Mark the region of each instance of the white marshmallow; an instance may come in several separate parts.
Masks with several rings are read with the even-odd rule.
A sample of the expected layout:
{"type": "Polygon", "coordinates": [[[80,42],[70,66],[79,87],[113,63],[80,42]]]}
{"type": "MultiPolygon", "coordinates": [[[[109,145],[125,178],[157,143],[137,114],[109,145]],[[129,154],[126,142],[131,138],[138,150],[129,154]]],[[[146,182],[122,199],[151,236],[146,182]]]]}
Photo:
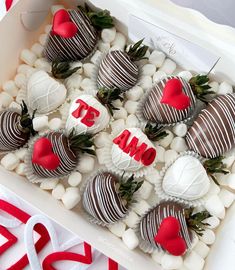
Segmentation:
{"type": "Polygon", "coordinates": [[[112,43],[110,42],[114,41],[116,34],[116,28],[112,27],[114,28],[109,28],[103,29],[101,33],[101,37],[104,43],[112,43]]]}
{"type": "Polygon", "coordinates": [[[55,199],[60,200],[63,196],[65,193],[65,189],[63,185],[63,184],[60,183],[56,185],[56,186],[52,191],[52,195],[55,199]]]}
{"type": "Polygon", "coordinates": [[[220,221],[217,217],[213,216],[210,217],[204,220],[204,223],[209,224],[207,227],[210,229],[214,229],[218,227],[220,223],[220,221]]]}
{"type": "Polygon", "coordinates": [[[40,43],[36,43],[31,47],[31,51],[38,57],[42,57],[42,55],[44,48],[40,43]]]}
{"type": "Polygon", "coordinates": [[[134,211],[129,212],[128,214],[123,221],[129,228],[134,228],[137,224],[138,223],[140,218],[139,217],[134,211]]]}
{"type": "Polygon", "coordinates": [[[14,101],[10,103],[12,104],[9,105],[9,108],[18,109],[16,110],[21,110],[21,108],[20,104],[19,104],[14,101]]]}
{"type": "Polygon", "coordinates": [[[211,181],[210,188],[208,192],[208,194],[215,195],[219,194],[220,190],[220,187],[216,184],[215,183],[210,177],[211,181]]]}
{"type": "Polygon", "coordinates": [[[15,101],[19,104],[23,103],[22,102],[25,91],[26,90],[20,89],[17,94],[15,101]]]}
{"type": "Polygon", "coordinates": [[[98,49],[102,52],[107,52],[110,48],[110,43],[106,43],[102,42],[102,41],[101,39],[98,43],[98,49]]]}
{"type": "Polygon", "coordinates": [[[165,253],[163,251],[156,249],[156,251],[155,249],[151,255],[152,259],[159,264],[161,264],[162,257],[163,257],[165,253]]]}
{"type": "Polygon", "coordinates": [[[165,153],[165,163],[169,163],[170,162],[174,159],[177,159],[175,158],[179,155],[178,154],[175,150],[171,149],[170,150],[166,150],[165,153]]]}
{"type": "Polygon", "coordinates": [[[26,75],[22,73],[20,73],[16,75],[14,79],[15,83],[18,88],[25,89],[26,87],[26,75]]]}
{"type": "Polygon", "coordinates": [[[124,233],[126,228],[126,224],[120,221],[116,223],[108,226],[108,229],[114,234],[119,237],[123,237],[122,236],[124,233]]]}
{"type": "Polygon", "coordinates": [[[49,34],[52,29],[52,25],[50,24],[49,24],[45,26],[45,33],[48,34],[49,34]]]}
{"type": "Polygon", "coordinates": [[[79,75],[83,74],[83,66],[82,62],[78,61],[74,61],[76,62],[71,62],[70,65],[71,69],[73,69],[78,67],[80,68],[76,71],[77,72],[72,74],[76,74],[81,74],[79,75]]]}
{"type": "Polygon", "coordinates": [[[65,80],[65,85],[68,90],[72,92],[73,91],[77,91],[79,89],[82,82],[82,76],[81,76],[76,73],[75,73],[70,76],[70,77],[65,80]]]}
{"type": "Polygon", "coordinates": [[[165,72],[167,74],[171,74],[175,71],[176,67],[176,63],[170,59],[168,59],[170,58],[166,59],[160,69],[160,70],[165,72]]]}
{"type": "Polygon", "coordinates": [[[162,257],[161,261],[161,265],[164,270],[168,270],[179,269],[183,264],[183,260],[181,256],[175,256],[168,254],[164,254],[162,257]]]}
{"type": "Polygon", "coordinates": [[[105,163],[105,161],[104,148],[98,148],[100,149],[96,149],[96,155],[98,162],[100,165],[104,165],[105,163]]]}
{"type": "Polygon", "coordinates": [[[5,92],[1,92],[0,95],[0,101],[3,108],[8,108],[11,103],[12,101],[13,103],[13,97],[7,93],[5,92]]]}
{"type": "Polygon", "coordinates": [[[152,191],[147,201],[148,204],[152,207],[157,205],[160,201],[160,199],[156,194],[155,190],[152,190],[152,191]]]}
{"type": "Polygon", "coordinates": [[[164,62],[166,57],[164,53],[163,52],[154,50],[149,57],[149,62],[159,68],[160,67],[162,66],[163,62],[164,62]]]}
{"type": "Polygon", "coordinates": [[[117,120],[116,120],[110,123],[112,131],[113,136],[114,135],[116,135],[122,131],[125,127],[125,123],[124,119],[119,119],[117,120]]]}
{"type": "Polygon", "coordinates": [[[158,141],[160,145],[164,147],[165,148],[167,148],[171,143],[174,137],[173,133],[169,130],[164,130],[166,131],[168,135],[162,139],[161,139],[158,141]]]}
{"type": "Polygon", "coordinates": [[[126,119],[127,117],[127,112],[123,107],[119,107],[121,108],[117,108],[119,109],[117,110],[112,111],[114,112],[113,114],[113,118],[116,119],[126,119]]]}
{"type": "Polygon", "coordinates": [[[215,234],[212,230],[208,229],[206,229],[203,231],[203,235],[201,237],[200,235],[200,240],[206,244],[208,245],[212,245],[214,243],[215,239],[215,234]]]}
{"type": "Polygon", "coordinates": [[[142,96],[144,94],[143,89],[139,86],[134,86],[134,87],[127,91],[126,94],[127,99],[134,101],[138,101],[142,96]]]}
{"type": "Polygon", "coordinates": [[[50,130],[59,130],[61,128],[62,124],[62,120],[59,118],[52,118],[49,122],[49,126],[50,130]]]}
{"type": "Polygon", "coordinates": [[[24,64],[20,64],[22,65],[19,65],[17,69],[17,73],[22,73],[26,75],[27,73],[33,70],[34,70],[31,66],[24,64]]]}
{"type": "Polygon", "coordinates": [[[25,176],[26,163],[25,165],[25,163],[21,163],[16,167],[15,171],[17,174],[21,176],[25,176]]]}
{"type": "Polygon", "coordinates": [[[36,60],[34,64],[35,68],[43,70],[47,72],[51,72],[51,64],[44,58],[40,58],[36,60]]]}
{"type": "Polygon", "coordinates": [[[232,165],[235,159],[235,157],[233,156],[227,156],[229,157],[225,157],[223,160],[223,162],[226,167],[226,168],[230,168],[232,165]]]}
{"type": "Polygon", "coordinates": [[[153,78],[153,83],[156,83],[166,77],[167,77],[167,75],[164,71],[158,70],[158,71],[154,73],[153,78]]]}
{"type": "Polygon", "coordinates": [[[165,149],[161,146],[157,145],[155,146],[157,153],[156,160],[159,162],[165,162],[165,149]]]}
{"type": "Polygon", "coordinates": [[[120,49],[124,49],[124,48],[126,44],[126,38],[122,33],[118,32],[117,31],[115,38],[112,42],[112,45],[118,46],[120,49]]]}
{"type": "Polygon", "coordinates": [[[139,201],[135,204],[133,209],[138,215],[142,216],[144,214],[149,210],[150,206],[146,201],[142,200],[139,201]]]}
{"type": "Polygon", "coordinates": [[[179,72],[177,76],[178,76],[186,80],[187,81],[189,81],[193,76],[191,72],[189,71],[183,71],[179,72]]]}
{"type": "Polygon", "coordinates": [[[75,207],[79,202],[81,200],[81,196],[78,189],[73,187],[68,187],[70,188],[67,188],[64,194],[61,199],[66,209],[71,209],[75,207]]]}
{"type": "Polygon", "coordinates": [[[219,83],[215,81],[213,81],[209,83],[210,88],[211,87],[210,91],[212,91],[216,93],[218,93],[219,87],[219,83]]]}
{"type": "Polygon", "coordinates": [[[42,181],[40,185],[40,188],[44,190],[51,190],[55,188],[59,181],[59,179],[46,179],[42,181]]]}
{"type": "Polygon", "coordinates": [[[228,185],[231,189],[235,189],[235,173],[232,173],[226,176],[225,174],[224,178],[225,178],[228,185]]]}
{"type": "Polygon", "coordinates": [[[20,148],[19,150],[15,151],[15,154],[21,161],[25,161],[24,160],[28,151],[27,148],[20,148]]]}
{"type": "Polygon", "coordinates": [[[80,85],[83,90],[92,90],[94,88],[94,84],[92,80],[88,78],[86,78],[82,80],[81,85],[80,85]]]}
{"type": "Polygon", "coordinates": [[[186,144],[185,139],[181,137],[175,137],[172,141],[170,146],[171,148],[172,149],[178,152],[183,152],[187,150],[188,148],[186,144]]]}
{"type": "Polygon", "coordinates": [[[155,184],[158,178],[160,177],[159,172],[158,170],[154,169],[152,169],[151,172],[146,175],[145,174],[145,179],[150,182],[150,183],[155,184]]]}
{"type": "Polygon", "coordinates": [[[42,46],[45,46],[47,41],[48,35],[46,34],[41,34],[39,37],[39,41],[42,46]]]}
{"type": "Polygon", "coordinates": [[[123,106],[123,101],[122,101],[119,99],[115,100],[112,102],[112,103],[114,107],[118,108],[123,106]]]}
{"type": "Polygon", "coordinates": [[[133,229],[132,230],[131,228],[127,230],[123,233],[122,238],[123,241],[126,246],[131,250],[135,249],[139,244],[139,242],[138,238],[135,233],[133,229]]]}
{"type": "Polygon", "coordinates": [[[140,188],[137,193],[139,194],[142,199],[147,200],[149,197],[153,189],[153,187],[148,181],[144,181],[141,187],[140,188]]]}
{"type": "Polygon", "coordinates": [[[201,257],[204,259],[206,258],[210,250],[210,249],[204,242],[200,241],[199,240],[197,244],[194,248],[194,251],[201,257]]]}
{"type": "Polygon", "coordinates": [[[223,204],[226,208],[230,207],[234,200],[234,195],[235,197],[234,193],[231,192],[225,189],[221,189],[221,190],[218,196],[219,196],[219,197],[223,204]]]}
{"type": "Polygon", "coordinates": [[[139,125],[139,121],[137,117],[133,114],[131,114],[127,117],[126,122],[127,127],[137,127],[139,125]]]}
{"type": "Polygon", "coordinates": [[[93,55],[90,60],[92,62],[90,63],[96,64],[97,62],[100,58],[102,54],[102,52],[98,50],[93,54],[93,55]]]}
{"type": "Polygon", "coordinates": [[[206,201],[205,206],[206,210],[212,215],[214,215],[219,218],[222,219],[224,218],[225,214],[225,210],[223,205],[218,195],[213,195],[206,201]]]}
{"type": "Polygon", "coordinates": [[[33,66],[35,62],[37,59],[37,58],[36,54],[31,51],[27,49],[26,49],[22,50],[22,51],[20,55],[20,59],[27,64],[31,66],[33,66]]]}
{"type": "Polygon", "coordinates": [[[177,123],[173,128],[173,130],[174,134],[180,137],[184,137],[186,135],[187,131],[187,125],[183,123],[177,123]]]}
{"type": "Polygon", "coordinates": [[[58,10],[63,9],[64,9],[64,5],[52,5],[51,8],[52,15],[54,15],[58,10]]]}
{"type": "Polygon", "coordinates": [[[41,131],[46,130],[49,126],[48,120],[48,116],[44,115],[43,116],[39,116],[34,118],[33,121],[33,127],[35,131],[41,131]]]}
{"type": "Polygon", "coordinates": [[[105,146],[108,139],[109,139],[110,135],[106,132],[101,132],[97,134],[94,139],[94,143],[96,147],[101,148],[105,146]]]}
{"type": "Polygon", "coordinates": [[[138,102],[130,100],[127,100],[125,103],[124,107],[129,114],[135,114],[136,111],[138,106],[138,102]]]}
{"type": "Polygon", "coordinates": [[[77,167],[79,171],[79,172],[84,173],[88,173],[93,171],[94,169],[95,164],[95,160],[92,156],[86,155],[82,155],[80,158],[78,167],[77,167]]]}
{"type": "Polygon", "coordinates": [[[10,80],[12,81],[8,81],[3,84],[3,86],[2,86],[4,91],[13,97],[15,97],[17,95],[18,91],[19,90],[14,81],[10,80]]]}
{"type": "Polygon", "coordinates": [[[222,82],[219,86],[218,92],[217,93],[218,95],[222,95],[226,94],[233,93],[233,88],[230,84],[226,82],[222,82]]]}
{"type": "Polygon", "coordinates": [[[78,186],[81,182],[82,181],[82,177],[81,173],[77,172],[73,172],[69,177],[68,180],[68,184],[73,187],[74,187],[78,186]]]}
{"type": "Polygon", "coordinates": [[[92,77],[93,73],[94,73],[95,65],[91,63],[85,63],[83,66],[84,71],[84,75],[88,77],[92,77]]]}
{"type": "Polygon", "coordinates": [[[150,89],[152,86],[152,77],[150,76],[143,76],[143,77],[140,82],[140,86],[145,90],[150,89]]]}
{"type": "Polygon", "coordinates": [[[154,74],[156,70],[156,66],[152,64],[147,64],[142,67],[142,71],[143,75],[153,76],[153,74],[154,74]]]}
{"type": "Polygon", "coordinates": [[[192,251],[190,253],[185,256],[184,262],[184,266],[189,269],[192,270],[202,270],[204,266],[205,262],[203,258],[199,256],[196,252],[192,251]]]}

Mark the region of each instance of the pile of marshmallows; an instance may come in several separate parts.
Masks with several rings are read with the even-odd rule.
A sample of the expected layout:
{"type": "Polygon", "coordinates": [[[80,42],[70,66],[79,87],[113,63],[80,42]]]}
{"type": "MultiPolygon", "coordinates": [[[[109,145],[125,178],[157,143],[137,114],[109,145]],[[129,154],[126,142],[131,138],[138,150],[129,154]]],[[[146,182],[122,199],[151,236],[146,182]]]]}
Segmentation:
{"type": "MultiPolygon", "coordinates": [[[[101,132],[95,138],[96,153],[98,157],[93,157],[86,155],[82,156],[77,170],[64,180],[47,180],[40,184],[40,188],[51,192],[53,197],[62,202],[67,209],[75,208],[81,199],[80,191],[81,181],[90,173],[94,171],[97,165],[103,165],[103,148],[110,134],[116,135],[125,128],[138,126],[139,122],[135,114],[139,100],[147,89],[151,87],[153,83],[166,76],[172,74],[180,76],[188,81],[193,75],[188,71],[181,71],[177,68],[176,63],[166,57],[164,53],[156,50],[152,52],[147,51],[148,60],[143,60],[143,77],[140,84],[126,93],[127,102],[114,101],[119,110],[115,111],[110,126],[110,132],[101,132]]],[[[204,206],[212,216],[206,221],[209,225],[202,237],[196,238],[193,250],[184,257],[177,257],[158,251],[151,253],[152,258],[165,269],[203,270],[204,262],[215,239],[214,231],[219,225],[225,214],[225,209],[229,207],[234,200],[234,194],[222,187],[229,186],[231,190],[235,190],[235,151],[229,151],[224,161],[231,172],[227,175],[221,175],[219,180],[221,187],[216,185],[212,182],[210,190],[211,195],[204,206]]],[[[141,199],[123,221],[108,227],[111,232],[122,239],[126,246],[131,249],[135,249],[139,243],[134,228],[141,216],[150,208],[156,205],[159,201],[154,191],[154,182],[159,176],[159,169],[187,148],[184,138],[188,127],[184,124],[178,124],[172,129],[167,130],[168,136],[156,143],[158,167],[151,174],[146,176],[143,184],[138,192],[141,199]]],[[[44,34],[40,35],[39,42],[35,43],[31,48],[22,50],[20,58],[22,63],[18,68],[14,79],[4,83],[0,95],[0,109],[13,108],[20,108],[21,98],[30,75],[37,69],[51,72],[51,66],[42,55],[47,36],[51,29],[51,25],[46,25],[44,34]]],[[[85,90],[89,90],[92,84],[91,79],[97,57],[109,49],[114,50],[119,49],[123,50],[127,39],[123,34],[114,28],[102,30],[101,39],[98,45],[98,49],[89,62],[83,64],[79,62],[73,65],[81,67],[77,73],[66,79],[65,84],[68,90],[72,90],[77,95],[85,90]]],[[[59,113],[37,117],[33,121],[34,129],[40,133],[50,130],[57,130],[63,127],[63,117],[65,112],[61,109],[59,113]]],[[[27,149],[23,148],[15,152],[7,154],[1,159],[1,165],[8,170],[23,176],[25,167],[24,160],[27,149]]],[[[233,93],[232,86],[225,82],[219,83],[214,81],[209,84],[217,94],[233,93]]],[[[52,6],[52,14],[64,6],[52,6]]]]}

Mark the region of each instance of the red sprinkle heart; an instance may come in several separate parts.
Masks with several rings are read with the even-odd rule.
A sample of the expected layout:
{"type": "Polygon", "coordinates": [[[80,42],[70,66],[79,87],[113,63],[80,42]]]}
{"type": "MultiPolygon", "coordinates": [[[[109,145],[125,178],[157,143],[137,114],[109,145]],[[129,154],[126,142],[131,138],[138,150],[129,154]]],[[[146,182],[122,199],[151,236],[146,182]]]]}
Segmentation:
{"type": "Polygon", "coordinates": [[[182,110],[187,109],[190,105],[190,98],[186,95],[183,92],[183,86],[180,80],[175,78],[168,80],[163,90],[163,94],[162,98],[160,102],[168,105],[173,107],[178,110],[182,110]]]}
{"type": "Polygon", "coordinates": [[[162,220],[162,221],[156,236],[155,237],[155,242],[159,244],[166,250],[171,254],[175,256],[180,256],[184,254],[187,248],[185,241],[179,234],[180,232],[180,224],[178,220],[174,217],[170,216],[162,220]]]}
{"type": "Polygon", "coordinates": [[[53,19],[52,34],[62,36],[60,37],[67,38],[71,38],[75,36],[78,30],[76,25],[71,21],[69,13],[66,10],[62,9],[56,12],[53,19]]]}
{"type": "Polygon", "coordinates": [[[34,145],[32,160],[33,163],[39,165],[48,170],[55,170],[60,164],[60,160],[58,156],[59,155],[54,154],[52,144],[50,140],[44,137],[37,140],[34,145]]]}

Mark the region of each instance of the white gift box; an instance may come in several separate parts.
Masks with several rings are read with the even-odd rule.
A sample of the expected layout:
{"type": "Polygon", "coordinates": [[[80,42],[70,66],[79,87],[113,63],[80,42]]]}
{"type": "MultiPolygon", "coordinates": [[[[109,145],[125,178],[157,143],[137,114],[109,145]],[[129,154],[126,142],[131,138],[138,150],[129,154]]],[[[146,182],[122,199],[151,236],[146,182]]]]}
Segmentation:
{"type": "MultiPolygon", "coordinates": [[[[91,3],[100,8],[110,10],[112,15],[118,19],[117,28],[127,34],[130,20],[130,13],[160,27],[202,47],[213,52],[220,60],[213,70],[213,74],[219,81],[226,80],[231,83],[235,83],[235,78],[234,74],[235,66],[235,29],[229,27],[218,25],[208,20],[198,12],[191,10],[186,10],[173,4],[167,0],[114,0],[110,1],[106,0],[92,0],[91,3]]],[[[91,224],[84,218],[82,213],[66,210],[62,203],[54,199],[49,193],[45,192],[35,185],[31,184],[24,178],[6,171],[0,166],[0,183],[33,205],[60,224],[73,232],[106,255],[110,257],[128,269],[139,270],[145,269],[152,270],[160,270],[159,266],[147,255],[139,250],[130,250],[124,245],[122,241],[109,232],[108,230],[91,224]]],[[[57,2],[52,0],[21,0],[11,10],[0,23],[1,48],[0,51],[0,85],[7,80],[15,76],[15,71],[19,63],[19,55],[22,49],[31,47],[43,31],[44,27],[49,21],[47,20],[51,5],[57,2]]],[[[222,252],[212,260],[210,259],[205,269],[211,269],[215,270],[214,266],[217,258],[222,261],[222,252]]],[[[69,0],[59,2],[67,7],[74,7],[83,1],[69,0]]],[[[209,258],[216,252],[216,245],[209,258]]],[[[229,251],[229,247],[225,246],[223,250],[229,251]]],[[[231,269],[231,264],[229,268],[223,267],[223,270],[231,269]]]]}

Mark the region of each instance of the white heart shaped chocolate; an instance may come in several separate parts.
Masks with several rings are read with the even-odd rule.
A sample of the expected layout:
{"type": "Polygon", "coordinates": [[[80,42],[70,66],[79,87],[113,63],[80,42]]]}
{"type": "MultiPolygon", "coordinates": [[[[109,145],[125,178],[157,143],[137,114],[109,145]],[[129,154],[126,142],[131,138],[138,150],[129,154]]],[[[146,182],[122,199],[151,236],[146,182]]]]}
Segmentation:
{"type": "Polygon", "coordinates": [[[37,113],[41,114],[48,113],[56,109],[64,103],[67,95],[67,91],[64,85],[56,80],[49,76],[47,72],[40,70],[32,74],[28,81],[27,88],[27,97],[28,105],[31,110],[36,110],[37,113]]]}
{"type": "Polygon", "coordinates": [[[80,95],[73,101],[70,107],[69,114],[66,123],[66,129],[69,133],[73,128],[76,134],[81,134],[90,133],[94,134],[102,130],[108,126],[110,120],[110,116],[106,107],[101,104],[96,98],[90,95],[80,95]]]}
{"type": "Polygon", "coordinates": [[[204,196],[208,192],[210,185],[210,181],[206,172],[206,171],[201,163],[197,158],[187,155],[180,157],[169,167],[164,176],[162,184],[163,189],[168,195],[180,198],[186,200],[191,201],[196,200],[204,196]]]}

